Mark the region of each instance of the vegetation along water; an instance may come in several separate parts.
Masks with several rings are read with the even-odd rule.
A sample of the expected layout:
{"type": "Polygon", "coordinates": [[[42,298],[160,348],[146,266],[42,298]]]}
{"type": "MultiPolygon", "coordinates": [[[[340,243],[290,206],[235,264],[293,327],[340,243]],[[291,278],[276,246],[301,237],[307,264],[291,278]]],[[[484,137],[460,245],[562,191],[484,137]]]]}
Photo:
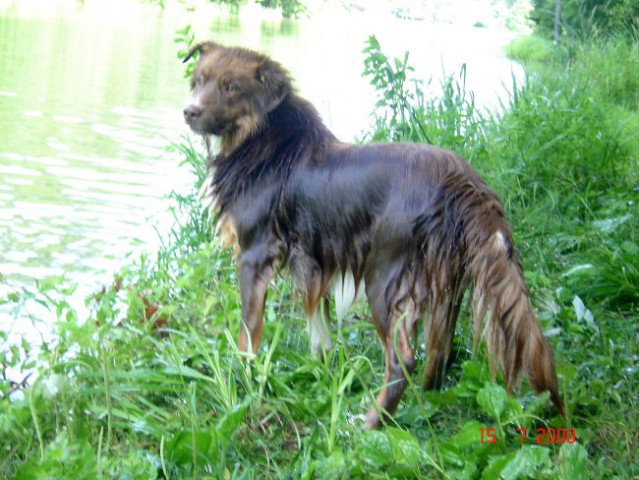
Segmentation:
{"type": "MultiPolygon", "coordinates": [[[[221,250],[199,205],[196,193],[204,178],[205,152],[196,140],[177,139],[172,154],[196,180],[190,190],[172,195],[173,225],[155,252],[134,256],[86,299],[87,319],[69,301],[75,286],[53,280],[41,281],[36,288],[10,288],[0,299],[6,312],[19,312],[27,302],[37,302],[58,318],[49,337],[37,350],[32,340],[10,339],[0,331],[0,478],[363,478],[538,479],[639,478],[639,226],[637,222],[639,194],[639,9],[632,0],[618,2],[563,0],[559,42],[553,40],[555,0],[533,0],[534,34],[509,44],[508,55],[524,64],[525,76],[514,75],[509,93],[493,109],[480,108],[466,84],[472,65],[444,77],[436,96],[411,68],[411,55],[386,51],[384,41],[371,36],[358,47],[366,55],[359,69],[373,88],[372,126],[360,136],[363,141],[409,140],[439,144],[463,154],[503,198],[522,257],[535,307],[556,353],[559,382],[567,414],[562,420],[525,385],[513,397],[506,394],[502,377],[491,382],[484,350],[470,356],[472,332],[465,321],[459,322],[452,367],[441,391],[423,391],[416,373],[393,422],[380,430],[365,431],[356,415],[369,405],[384,363],[364,307],[354,307],[335,334],[336,349],[323,360],[310,359],[299,299],[286,278],[275,282],[266,304],[265,342],[259,357],[244,362],[235,348],[240,310],[236,271],[230,253],[221,250]]],[[[184,50],[195,38],[194,28],[177,32],[175,50],[184,50]]],[[[294,2],[265,2],[278,8],[294,2]]],[[[402,9],[397,15],[415,15],[402,9]]]]}

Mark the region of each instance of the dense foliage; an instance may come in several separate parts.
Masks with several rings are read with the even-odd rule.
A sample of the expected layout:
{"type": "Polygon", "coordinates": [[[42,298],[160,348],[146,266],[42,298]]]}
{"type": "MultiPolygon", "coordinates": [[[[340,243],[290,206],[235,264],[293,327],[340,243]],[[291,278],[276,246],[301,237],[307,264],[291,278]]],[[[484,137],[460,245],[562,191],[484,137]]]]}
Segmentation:
{"type": "MultiPolygon", "coordinates": [[[[306,12],[306,8],[304,4],[301,0],[255,0],[255,2],[265,8],[280,10],[284,18],[295,18],[306,12]]],[[[242,6],[247,4],[250,0],[208,0],[209,2],[221,5],[225,5],[233,12],[237,13],[242,6]]],[[[140,1],[164,7],[166,3],[166,0],[140,0],[140,1]]]]}
{"type": "MultiPolygon", "coordinates": [[[[639,3],[635,0],[560,0],[561,12],[561,28],[566,31],[569,35],[586,37],[594,35],[607,35],[613,33],[628,33],[639,29],[639,3]]],[[[556,0],[533,0],[533,9],[531,13],[531,19],[536,26],[539,33],[549,36],[553,33],[555,20],[556,0]]]]}
{"type": "MultiPolygon", "coordinates": [[[[535,396],[526,384],[514,397],[506,395],[501,379],[491,382],[483,349],[474,359],[468,352],[472,335],[466,322],[460,322],[453,365],[442,392],[427,392],[411,382],[394,422],[379,431],[363,431],[357,415],[366,410],[381,376],[383,360],[364,307],[355,308],[334,335],[337,348],[322,361],[310,359],[299,299],[285,280],[277,280],[267,301],[265,339],[260,356],[246,360],[234,349],[241,315],[236,273],[230,253],[220,250],[200,209],[196,193],[175,197],[175,228],[157,256],[136,259],[87,302],[93,312],[88,320],[79,319],[66,300],[73,290],[61,280],[42,282],[35,291],[20,289],[3,299],[22,316],[24,304],[33,299],[57,313],[55,335],[36,355],[35,365],[29,343],[0,346],[2,372],[38,372],[20,385],[0,377],[0,478],[149,478],[391,478],[508,479],[531,478],[631,478],[639,476],[639,405],[637,326],[639,321],[638,126],[639,96],[637,42],[621,39],[562,47],[544,43],[533,70],[496,113],[479,112],[464,85],[465,69],[445,81],[439,91],[412,80],[409,58],[389,59],[373,37],[366,45],[365,73],[380,94],[367,139],[424,141],[443,145],[465,155],[504,199],[524,260],[527,277],[539,315],[556,351],[560,386],[567,408],[567,420],[556,417],[546,398],[535,396]]],[[[174,150],[201,183],[204,177],[202,149],[186,140],[174,150]]]]}

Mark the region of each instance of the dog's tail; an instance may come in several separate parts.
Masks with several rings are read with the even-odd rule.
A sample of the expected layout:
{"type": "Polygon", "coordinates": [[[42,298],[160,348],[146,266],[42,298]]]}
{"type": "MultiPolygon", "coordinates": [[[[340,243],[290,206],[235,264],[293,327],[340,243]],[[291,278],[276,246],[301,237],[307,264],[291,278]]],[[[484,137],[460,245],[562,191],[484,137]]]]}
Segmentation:
{"type": "Polygon", "coordinates": [[[475,351],[484,327],[488,353],[491,358],[491,367],[493,374],[498,363],[502,365],[509,394],[519,384],[522,372],[526,375],[532,386],[538,393],[549,391],[551,399],[560,414],[564,417],[564,409],[558,390],[553,352],[542,332],[540,324],[533,310],[518,253],[513,243],[509,226],[505,218],[502,205],[492,191],[487,191],[475,204],[471,216],[466,218],[462,236],[466,257],[465,262],[467,279],[472,285],[472,303],[474,322],[473,352],[475,351]]]}

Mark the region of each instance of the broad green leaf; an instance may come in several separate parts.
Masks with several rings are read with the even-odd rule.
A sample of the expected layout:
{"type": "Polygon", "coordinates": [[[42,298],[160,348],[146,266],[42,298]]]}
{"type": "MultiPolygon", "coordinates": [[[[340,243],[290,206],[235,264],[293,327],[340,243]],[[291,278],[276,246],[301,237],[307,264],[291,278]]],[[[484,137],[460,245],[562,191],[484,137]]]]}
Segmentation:
{"type": "Polygon", "coordinates": [[[196,432],[194,437],[193,432],[185,430],[177,433],[166,443],[166,454],[169,459],[179,465],[188,465],[193,463],[193,454],[194,446],[197,451],[196,457],[204,456],[210,459],[217,457],[217,439],[216,432],[212,430],[201,430],[196,432]]]}
{"type": "Polygon", "coordinates": [[[463,372],[462,377],[457,385],[453,389],[457,397],[463,399],[477,396],[476,395],[477,391],[481,389],[484,384],[490,380],[490,374],[489,369],[484,362],[474,361],[466,361],[462,364],[463,372]]]}
{"type": "Polygon", "coordinates": [[[493,457],[489,460],[489,465],[483,470],[482,475],[482,480],[494,480],[496,479],[505,480],[500,477],[501,473],[507,464],[514,459],[516,454],[513,452],[504,455],[493,457]]]}
{"type": "Polygon", "coordinates": [[[473,420],[464,424],[461,429],[451,440],[456,446],[462,449],[471,446],[477,446],[481,444],[481,437],[480,428],[486,428],[486,426],[477,421],[473,420]]]}
{"type": "Polygon", "coordinates": [[[422,450],[418,441],[411,433],[400,429],[390,427],[386,429],[386,435],[389,440],[393,450],[393,457],[396,462],[401,463],[405,463],[412,466],[417,464],[422,457],[422,450]]]}
{"type": "Polygon", "coordinates": [[[225,440],[229,440],[243,421],[249,406],[248,401],[245,400],[242,404],[238,405],[224,415],[219,421],[217,425],[217,433],[225,440]]]}
{"type": "Polygon", "coordinates": [[[516,480],[528,474],[547,468],[550,464],[550,450],[546,448],[538,446],[524,446],[516,452],[497,457],[489,462],[489,466],[483,472],[482,479],[492,480],[497,478],[501,480],[516,480]]]}
{"type": "Polygon", "coordinates": [[[439,450],[442,457],[444,461],[448,464],[453,465],[460,468],[464,465],[465,461],[465,454],[462,453],[458,446],[451,442],[444,442],[439,445],[439,450]]]}
{"type": "Polygon", "coordinates": [[[386,434],[380,431],[362,431],[356,438],[356,449],[358,458],[372,465],[380,467],[390,463],[393,455],[393,450],[390,442],[386,434]]]}
{"type": "Polygon", "coordinates": [[[343,475],[346,470],[346,457],[342,451],[335,451],[328,457],[319,460],[315,462],[315,468],[317,477],[313,478],[344,478],[343,475]]]}
{"type": "Polygon", "coordinates": [[[477,403],[483,408],[484,412],[490,415],[495,419],[499,419],[506,405],[508,399],[508,395],[504,388],[493,383],[486,382],[481,390],[477,393],[477,403]]]}
{"type": "Polygon", "coordinates": [[[561,447],[559,453],[559,459],[560,463],[558,468],[559,472],[559,478],[563,480],[586,480],[590,478],[587,464],[588,454],[584,447],[578,443],[572,444],[565,443],[561,447]]]}

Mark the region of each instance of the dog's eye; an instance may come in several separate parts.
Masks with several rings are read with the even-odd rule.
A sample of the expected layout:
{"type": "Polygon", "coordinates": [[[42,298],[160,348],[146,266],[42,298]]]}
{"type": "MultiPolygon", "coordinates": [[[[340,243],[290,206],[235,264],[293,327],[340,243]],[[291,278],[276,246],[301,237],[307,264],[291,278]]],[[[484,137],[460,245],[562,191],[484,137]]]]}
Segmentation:
{"type": "Polygon", "coordinates": [[[226,92],[230,93],[238,90],[237,85],[231,82],[225,84],[224,88],[226,92]]]}
{"type": "Polygon", "coordinates": [[[197,76],[195,79],[195,85],[199,87],[200,86],[204,83],[204,80],[202,76],[197,76]]]}

